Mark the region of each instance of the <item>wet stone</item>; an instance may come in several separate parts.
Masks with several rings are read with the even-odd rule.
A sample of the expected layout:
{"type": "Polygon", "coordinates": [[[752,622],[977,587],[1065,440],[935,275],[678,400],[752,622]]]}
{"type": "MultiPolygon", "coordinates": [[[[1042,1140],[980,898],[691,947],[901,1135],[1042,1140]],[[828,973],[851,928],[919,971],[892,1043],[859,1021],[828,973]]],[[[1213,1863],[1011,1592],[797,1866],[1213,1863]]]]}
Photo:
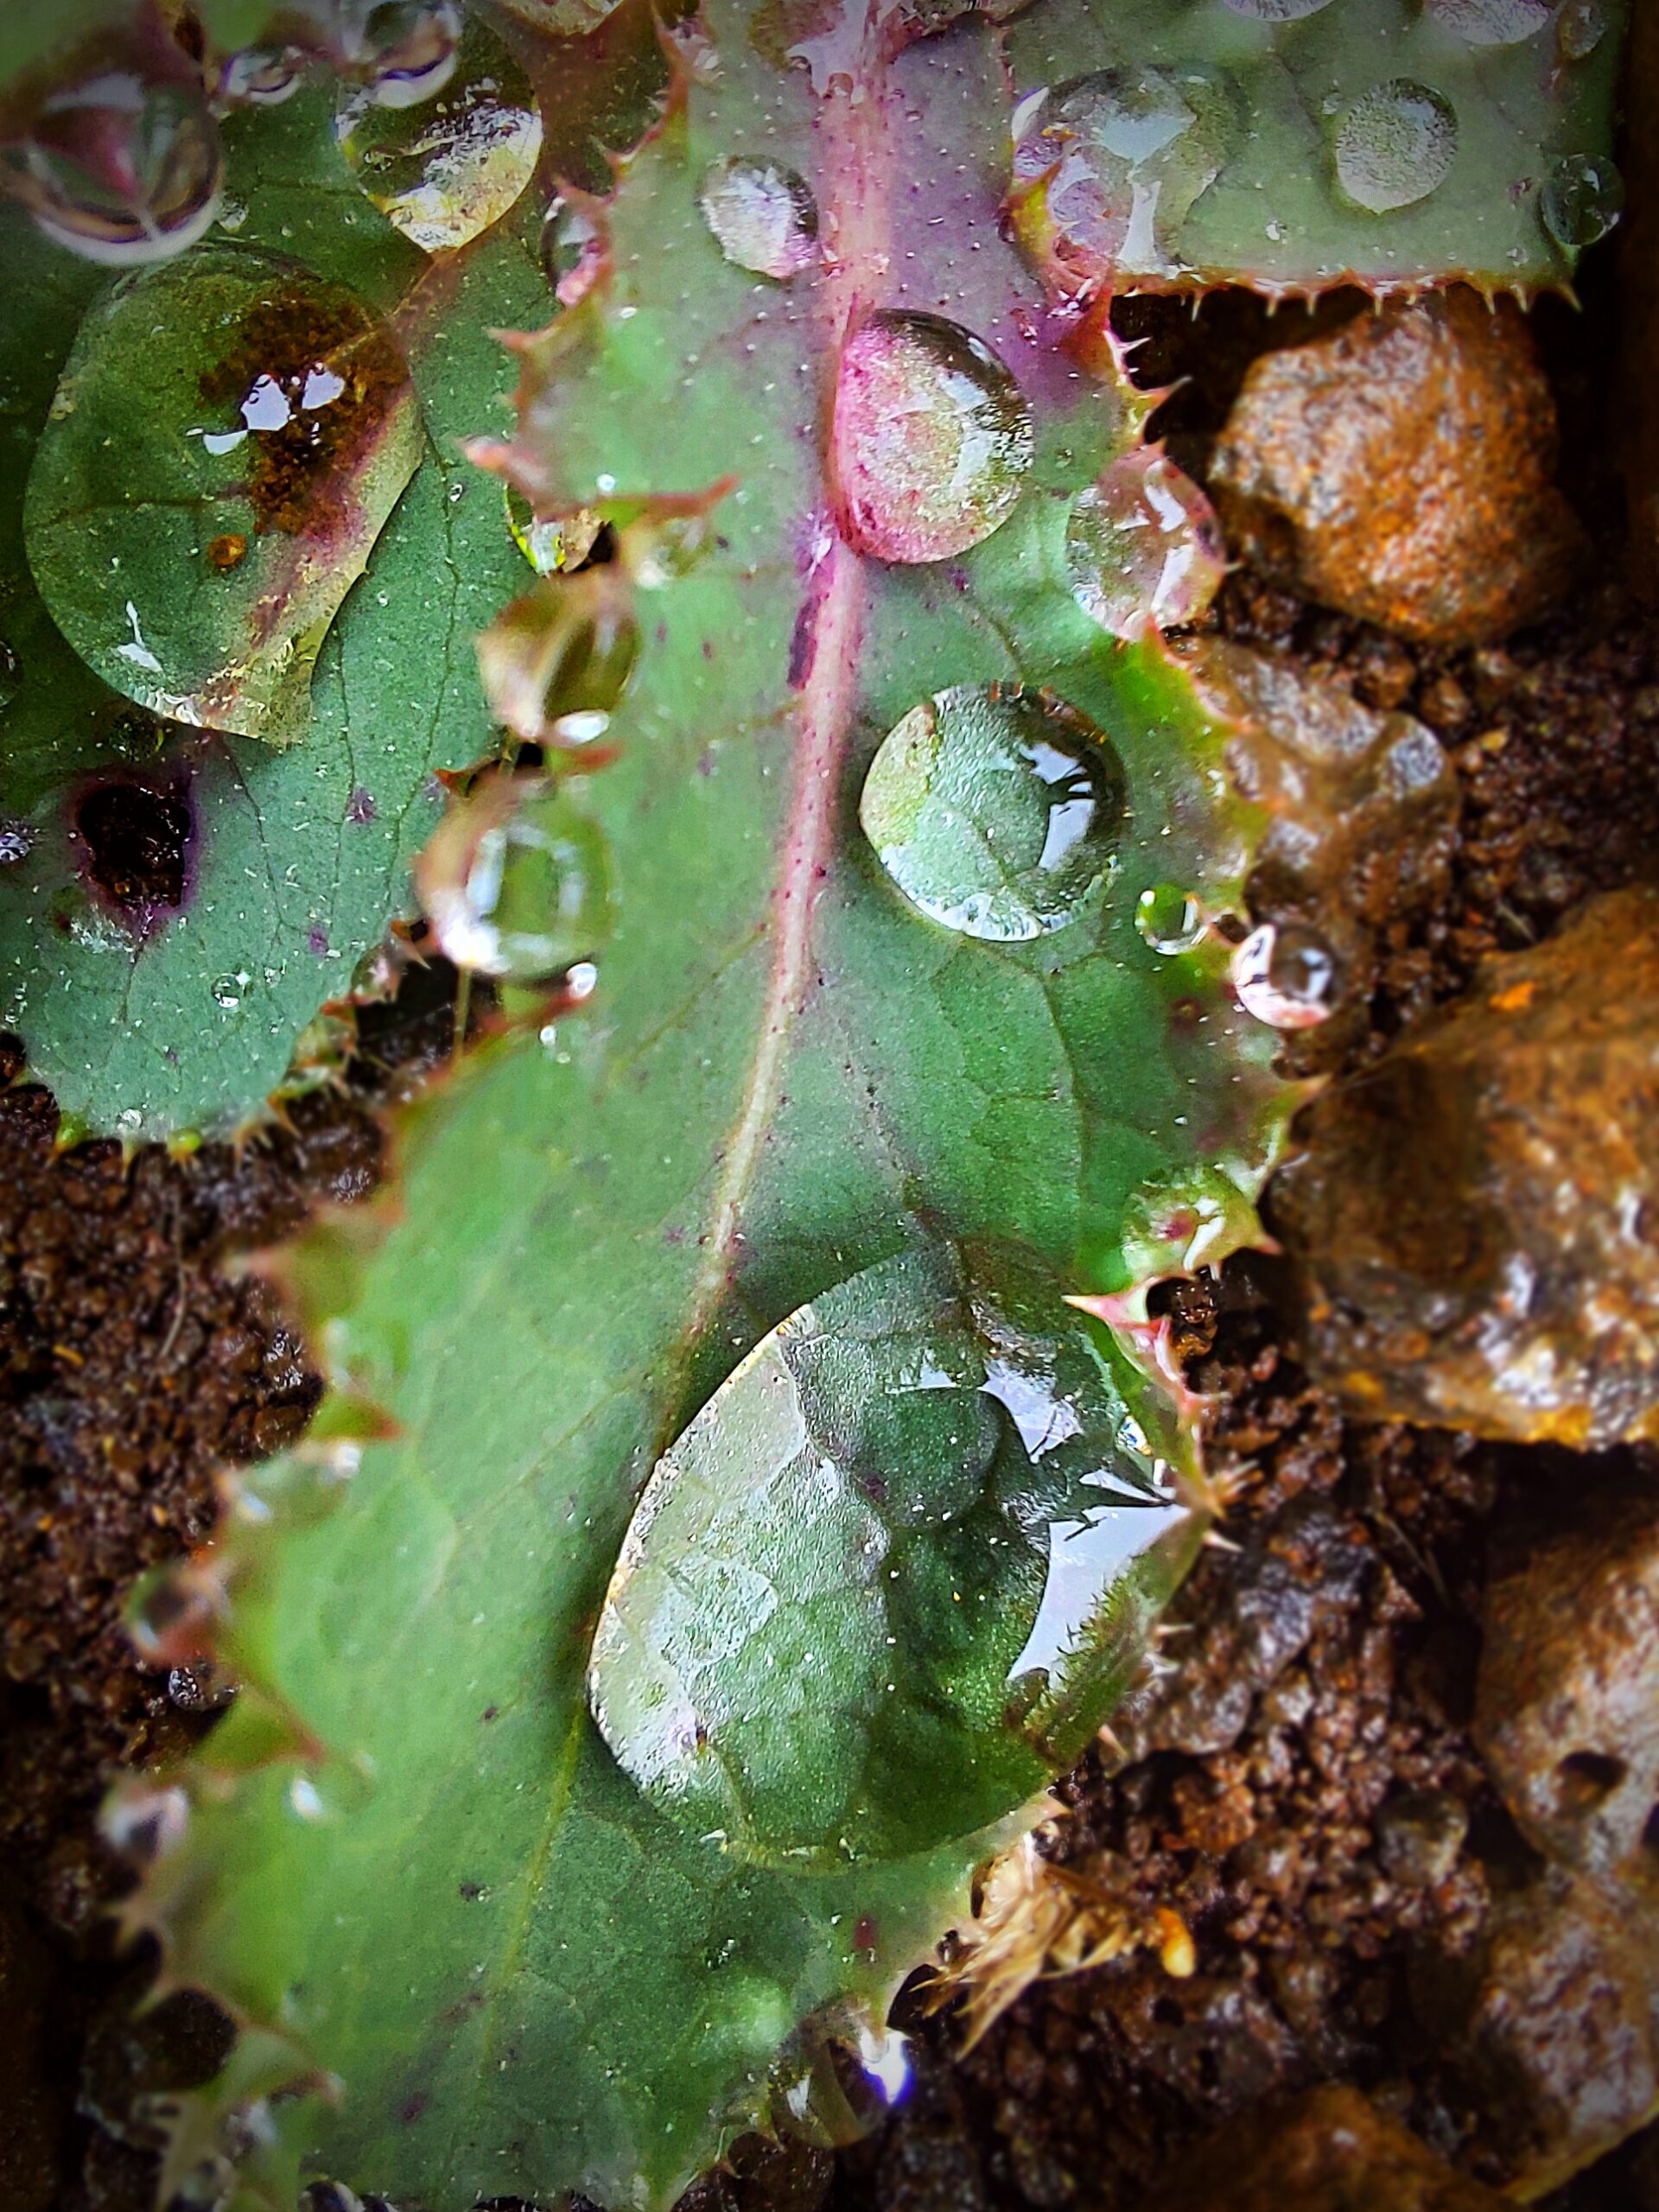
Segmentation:
{"type": "Polygon", "coordinates": [[[912,906],[931,920],[970,937],[1006,944],[1033,939],[1076,923],[1113,869],[1127,798],[1122,766],[1103,734],[1075,711],[1040,693],[1011,686],[962,687],[939,694],[911,710],[888,734],[872,764],[860,802],[860,821],[887,875],[912,906]]]}
{"type": "Polygon", "coordinates": [[[1306,1278],[1308,1349],[1317,1376],[1360,1414],[1438,1422],[1485,1435],[1592,1446],[1659,1433],[1659,1277],[1652,1150],[1643,1139],[1659,1111],[1659,894],[1635,890],[1602,895],[1541,949],[1487,961],[1468,998],[1421,1023],[1364,1076],[1318,1100],[1306,1116],[1304,1150],[1274,1185],[1274,1219],[1298,1251],[1306,1278]]]}
{"type": "Polygon", "coordinates": [[[1412,1887],[1431,1887],[1445,1880],[1457,1866],[1470,1825],[1467,1810],[1459,1800],[1446,1790],[1410,1791],[1389,1801],[1376,1815],[1376,1828],[1379,1860],[1389,1878],[1412,1887]]]}
{"type": "Polygon", "coordinates": [[[1011,514],[1034,455],[1034,434],[1030,410],[1013,376],[990,348],[967,329],[938,315],[883,310],[868,316],[852,331],[842,348],[831,434],[835,474],[842,533],[857,550],[881,560],[906,563],[929,563],[958,555],[990,536],[1011,514]]]}
{"type": "Polygon", "coordinates": [[[1629,1878],[1659,1899],[1659,1853],[1648,1831],[1659,1800],[1659,1495],[1649,1482],[1607,1473],[1588,1483],[1563,1464],[1558,1471],[1540,1470],[1538,1496],[1522,1491],[1498,1531],[1486,1593],[1484,1641],[1478,1683],[1474,1733],[1494,1783],[1527,1840],[1547,1856],[1593,1877],[1629,1878]]]}
{"type": "Polygon", "coordinates": [[[1266,355],[1251,368],[1215,452],[1211,486],[1232,548],[1277,583],[1421,643],[1448,647],[1496,641],[1542,613],[1573,580],[1583,533],[1553,480],[1557,434],[1554,403],[1524,321],[1507,301],[1493,314],[1473,293],[1460,288],[1424,304],[1363,313],[1331,336],[1266,355]]]}

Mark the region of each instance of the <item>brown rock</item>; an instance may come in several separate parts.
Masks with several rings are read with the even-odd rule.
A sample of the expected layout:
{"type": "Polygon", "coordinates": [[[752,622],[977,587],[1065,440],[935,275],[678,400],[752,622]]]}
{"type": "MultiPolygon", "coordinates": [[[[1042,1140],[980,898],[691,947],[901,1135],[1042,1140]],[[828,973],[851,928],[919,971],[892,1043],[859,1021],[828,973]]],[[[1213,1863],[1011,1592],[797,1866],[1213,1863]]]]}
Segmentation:
{"type": "Polygon", "coordinates": [[[1500,1539],[1486,1592],[1484,1639],[1478,1681],[1475,1735],[1491,1777],[1523,1834],[1544,1854],[1590,1874],[1659,1882],[1659,1855],[1648,1834],[1659,1798],[1659,1483],[1605,1483],[1571,1487],[1572,1519],[1567,1527],[1511,1526],[1500,1539]]]}
{"type": "Polygon", "coordinates": [[[1659,1434],[1659,1159],[1651,1139],[1659,1113],[1659,894],[1635,889],[1601,896],[1542,948],[1486,962],[1469,998],[1421,1024],[1362,1077],[1319,1100],[1305,1118],[1305,1148],[1273,1185],[1274,1220],[1296,1249],[1305,1279],[1309,1357],[1319,1378],[1362,1416],[1412,1419],[1495,1436],[1592,1446],[1659,1434]]]}
{"type": "Polygon", "coordinates": [[[1262,357],[1252,367],[1213,455],[1211,486],[1232,545],[1276,582],[1426,645],[1458,647],[1500,639],[1542,612],[1572,580],[1583,533],[1552,480],[1557,434],[1554,404],[1522,316],[1506,301],[1494,312],[1462,287],[1425,303],[1361,315],[1330,337],[1262,357]]]}
{"type": "Polygon", "coordinates": [[[1503,2199],[1446,2165],[1411,2134],[1377,2110],[1354,2088],[1324,2087],[1289,2105],[1228,2127],[1205,2145],[1150,2202],[1147,2212],[1498,2212],[1503,2199]]]}
{"type": "Polygon", "coordinates": [[[1557,2187],[1644,2126],[1659,2108],[1659,1926],[1590,1882],[1554,1869],[1494,1904],[1475,1948],[1464,1958],[1422,1958],[1414,1970],[1414,1994],[1420,2016],[1483,2108],[1489,2139],[1483,2147],[1510,2170],[1515,2193],[1531,2199],[1557,2187]]]}

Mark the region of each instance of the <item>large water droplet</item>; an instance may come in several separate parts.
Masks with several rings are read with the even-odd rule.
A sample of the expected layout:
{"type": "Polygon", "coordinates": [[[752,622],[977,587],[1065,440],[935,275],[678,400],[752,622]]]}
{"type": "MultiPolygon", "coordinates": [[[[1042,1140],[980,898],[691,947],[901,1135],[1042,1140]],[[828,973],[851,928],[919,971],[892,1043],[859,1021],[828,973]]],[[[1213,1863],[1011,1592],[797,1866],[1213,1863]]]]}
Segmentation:
{"type": "Polygon", "coordinates": [[[416,888],[439,950],[458,967],[512,983],[544,984],[597,952],[611,928],[611,868],[604,835],[566,789],[537,774],[493,773],[480,779],[466,798],[452,806],[416,864],[416,888]]]}
{"type": "Polygon", "coordinates": [[[465,21],[460,0],[353,0],[344,10],[339,41],[342,65],[363,77],[371,97],[378,105],[393,110],[420,105],[446,88],[457,71],[465,21]]]}
{"type": "Polygon", "coordinates": [[[1557,20],[1556,41],[1558,53],[1562,60],[1571,62],[1588,58],[1600,44],[1608,29],[1607,16],[1600,0],[1567,0],[1557,20]]]}
{"type": "Polygon", "coordinates": [[[418,109],[385,99],[386,79],[346,93],[337,111],[335,129],[340,144],[365,194],[413,244],[433,254],[461,247],[499,219],[519,198],[534,173],[543,135],[540,113],[528,79],[499,41],[475,19],[469,19],[458,49],[452,54],[441,97],[422,96],[428,103],[418,109]]]}
{"type": "Polygon", "coordinates": [[[214,96],[219,107],[273,106],[283,103],[297,92],[303,78],[306,57],[300,48],[291,46],[248,48],[227,56],[219,67],[214,96]]]}
{"type": "Polygon", "coordinates": [[[1347,110],[1338,125],[1333,150],[1338,184],[1351,200],[1368,212],[1382,213],[1411,205],[1428,196],[1449,175],[1457,149],[1458,125],[1454,109],[1439,92],[1414,80],[1401,79],[1376,86],[1347,110]]]}
{"type": "Polygon", "coordinates": [[[1275,22],[1301,20],[1319,12],[1331,3],[1331,0],[1224,0],[1224,3],[1234,14],[1253,20],[1275,22]]]}
{"type": "Polygon", "coordinates": [[[1073,594],[1083,609],[1115,636],[1128,640],[1193,620],[1209,606],[1226,570],[1226,555],[1217,519],[1207,497],[1166,455],[1144,447],[1120,457],[1075,502],[1066,531],[1067,559],[1073,594]]]}
{"type": "Polygon", "coordinates": [[[1278,1029],[1293,1030],[1317,1026],[1330,1017],[1338,997],[1340,977],[1336,958],[1328,943],[1313,929],[1294,922],[1262,925],[1239,946],[1233,958],[1231,980],[1241,1006],[1254,1018],[1278,1029]]]}
{"type": "Polygon", "coordinates": [[[1163,956],[1176,956],[1192,950],[1205,937],[1207,920],[1199,901],[1185,887],[1171,883],[1161,883],[1144,889],[1137,898],[1134,916],[1135,930],[1150,949],[1163,956]]]}
{"type": "Polygon", "coordinates": [[[260,250],[222,241],[116,286],[83,320],[51,415],[34,457],[24,512],[30,567],[56,623],[82,657],[114,687],[171,721],[285,743],[303,734],[311,666],[323,634],[418,462],[425,439],[403,353],[357,296],[260,250]]]}
{"type": "Polygon", "coordinates": [[[792,277],[813,264],[818,255],[818,212],[811,189],[796,170],[768,160],[734,157],[717,162],[704,175],[699,200],[705,218],[726,258],[739,266],[782,281],[792,277]]]}
{"type": "Polygon", "coordinates": [[[1177,272],[1180,228],[1193,204],[1215,180],[1239,131],[1236,102],[1225,79],[1207,67],[1125,65],[1099,71],[1025,100],[1014,116],[1014,221],[1023,244],[1064,283],[1075,286],[1109,280],[1118,269],[1141,274],[1177,272]]]}
{"type": "Polygon", "coordinates": [[[0,156],[5,188],[28,207],[39,229],[86,257],[107,265],[132,265],[170,258],[205,235],[218,209],[224,162],[218,129],[200,82],[133,67],[113,67],[82,82],[56,89],[40,104],[24,136],[12,141],[0,156]]]}
{"type": "Polygon", "coordinates": [[[568,748],[589,745],[604,735],[639,655],[640,632],[627,580],[608,563],[545,582],[511,605],[478,640],[479,662],[486,693],[495,719],[524,742],[568,748]]]}
{"type": "Polygon", "coordinates": [[[1055,1280],[1006,1253],[931,1249],[880,1262],[802,1306],[761,1340],[658,1462],[642,1496],[603,1606],[590,1660],[589,1701],[622,1768],[668,1815],[741,1858],[806,1870],[911,1853],[986,1826],[1085,1744],[1127,1682],[1156,1608],[1197,1536],[1192,1522],[1117,1440],[1129,1427],[1131,1371],[1101,1332],[1067,1309],[1055,1280]]]}
{"type": "Polygon", "coordinates": [[[1494,46],[1516,43],[1535,35],[1549,22],[1555,0],[1424,0],[1424,13],[1472,44],[1494,46]]]}
{"type": "Polygon", "coordinates": [[[1031,412],[1013,376],[988,347],[960,325],[931,315],[882,310],[856,325],[843,345],[834,414],[834,459],[842,527],[850,543],[876,558],[906,563],[932,562],[958,554],[989,537],[1011,513],[1034,454],[1031,412]]]}
{"type": "Polygon", "coordinates": [[[1573,154],[1555,162],[1540,197],[1540,215],[1551,237],[1568,250],[1587,248],[1606,235],[1616,226],[1624,206],[1624,182],[1611,160],[1573,154]]]}
{"type": "Polygon", "coordinates": [[[886,871],[906,897],[930,919],[969,936],[1001,944],[1029,940],[1072,924],[1112,868],[1125,810],[1126,782],[1119,759],[1103,734],[1075,711],[1040,693],[1010,686],[955,687],[916,707],[889,732],[873,761],[861,798],[861,822],[886,871]]]}

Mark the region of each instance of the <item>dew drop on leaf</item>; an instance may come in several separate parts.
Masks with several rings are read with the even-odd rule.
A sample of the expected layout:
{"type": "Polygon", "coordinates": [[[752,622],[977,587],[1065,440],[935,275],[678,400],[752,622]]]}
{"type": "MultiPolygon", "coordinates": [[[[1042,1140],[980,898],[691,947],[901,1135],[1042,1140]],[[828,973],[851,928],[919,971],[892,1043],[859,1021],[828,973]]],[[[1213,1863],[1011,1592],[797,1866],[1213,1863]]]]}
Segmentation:
{"type": "Polygon", "coordinates": [[[1338,182],[1347,198],[1370,213],[1384,213],[1411,205],[1428,196],[1448,175],[1456,153],[1459,130],[1454,109],[1440,93],[1414,80],[1402,79],[1375,86],[1346,110],[1337,128],[1333,156],[1338,182]]]}
{"type": "Polygon", "coordinates": [[[1318,932],[1301,924],[1291,922],[1260,925],[1238,947],[1232,962],[1232,982],[1241,1005],[1249,1015],[1276,1029],[1293,1030],[1313,1027],[1328,1019],[1335,1008],[1340,981],[1337,960],[1329,944],[1318,932]]]}
{"type": "Polygon", "coordinates": [[[1547,231],[1560,245],[1570,250],[1586,248],[1597,243],[1616,226],[1624,206],[1624,185],[1618,172],[1610,160],[1573,154],[1555,162],[1540,197],[1540,214],[1547,231]]]}
{"type": "Polygon", "coordinates": [[[933,315],[885,310],[869,315],[855,327],[842,346],[833,423],[834,466],[842,531],[856,550],[886,561],[916,564],[950,557],[988,538],[1011,513],[1034,454],[1031,411],[1013,376],[989,347],[960,325],[933,315]]]}
{"type": "Polygon", "coordinates": [[[1160,883],[1144,889],[1137,898],[1133,916],[1138,934],[1152,950],[1168,957],[1192,950],[1205,936],[1207,923],[1202,906],[1192,893],[1176,883],[1160,883]]]}
{"type": "Polygon", "coordinates": [[[210,986],[211,995],[216,1005],[225,1011],[235,1011],[240,1007],[243,993],[251,979],[245,972],[225,974],[215,978],[210,986]]]}
{"type": "Polygon", "coordinates": [[[340,57],[345,67],[364,78],[369,95],[381,107],[394,110],[421,105],[444,89],[456,73],[464,33],[461,0],[348,0],[343,12],[340,57]]]}
{"type": "Polygon", "coordinates": [[[1331,0],[1224,0],[1224,3],[1233,14],[1253,20],[1274,22],[1300,21],[1319,12],[1331,3],[1331,0]]]}
{"type": "Polygon", "coordinates": [[[1600,44],[1607,30],[1607,16],[1600,0],[1567,0],[1557,20],[1556,40],[1558,54],[1564,61],[1576,61],[1588,58],[1600,44]]]}
{"type": "Polygon", "coordinates": [[[1548,23],[1553,12],[1554,0],[1425,0],[1424,13],[1473,45],[1497,46],[1516,43],[1534,35],[1548,23]]]}
{"type": "Polygon", "coordinates": [[[968,936],[999,943],[1027,941],[1075,923],[1113,866],[1125,810],[1125,780],[1119,759],[1103,734],[1073,710],[1045,695],[1010,686],[958,687],[937,695],[906,715],[884,740],[870,767],[861,800],[861,823],[887,873],[908,900],[931,920],[968,936]]]}
{"type": "Polygon", "coordinates": [[[1073,595],[1084,610],[1116,637],[1129,641],[1196,619],[1210,605],[1226,570],[1226,555],[1217,520],[1207,496],[1167,455],[1144,447],[1121,456],[1075,501],[1066,531],[1067,563],[1073,595]]]}
{"type": "Polygon", "coordinates": [[[435,86],[420,107],[385,99],[385,79],[346,92],[336,113],[335,137],[365,194],[411,242],[431,254],[461,247],[499,219],[520,197],[534,174],[543,134],[540,112],[527,77],[501,44],[477,20],[469,20],[458,48],[453,49],[442,90],[435,86]]]}
{"type": "Polygon", "coordinates": [[[222,108],[280,105],[298,91],[303,78],[305,57],[299,48],[289,46],[250,48],[229,54],[219,67],[214,96],[216,104],[222,108]]]}
{"type": "Polygon", "coordinates": [[[734,157],[717,162],[705,174],[699,195],[702,211],[725,257],[735,265],[781,281],[794,276],[813,264],[818,254],[818,212],[811,189],[798,171],[770,160],[734,157]]]}
{"type": "Polygon", "coordinates": [[[592,957],[610,933],[612,901],[610,859],[603,833],[566,789],[538,774],[491,773],[450,809],[416,864],[416,889],[439,950],[458,967],[511,983],[543,983],[592,957]]]}
{"type": "Polygon", "coordinates": [[[224,171],[219,133],[200,82],[169,71],[158,77],[137,63],[107,67],[86,80],[58,88],[41,100],[26,132],[0,151],[0,169],[7,191],[24,205],[42,232],[85,257],[110,266],[129,266],[168,259],[203,237],[217,211],[224,171]]]}
{"type": "Polygon", "coordinates": [[[1120,267],[1139,273],[1173,273],[1180,265],[1177,248],[1181,225],[1196,200],[1217,178],[1239,132],[1234,96],[1220,74],[1198,64],[1178,69],[1151,65],[1127,65],[1103,69],[1023,101],[1014,118],[1014,222],[1027,251],[1073,283],[1105,281],[1120,267]]]}
{"type": "Polygon", "coordinates": [[[862,1271],[796,1310],[759,1343],[658,1462],[639,1501],[602,1610],[590,1660],[589,1699],[601,1729],[626,1772],[670,1815],[742,1858],[810,1868],[904,1854],[977,1830],[1018,1804],[1090,1734],[1128,1678],[1190,1521],[1141,1456],[1124,1452],[1130,1370],[1103,1335],[1067,1307],[1053,1279],[1002,1252],[911,1251],[862,1271]]]}

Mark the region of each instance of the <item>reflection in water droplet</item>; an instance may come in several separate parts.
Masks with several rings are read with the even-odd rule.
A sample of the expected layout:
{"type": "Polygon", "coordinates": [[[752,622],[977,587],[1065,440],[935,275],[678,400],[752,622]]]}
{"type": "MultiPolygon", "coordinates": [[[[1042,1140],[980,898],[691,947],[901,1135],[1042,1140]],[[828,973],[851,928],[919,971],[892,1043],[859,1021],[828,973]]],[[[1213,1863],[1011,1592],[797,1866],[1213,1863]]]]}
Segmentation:
{"type": "Polygon", "coordinates": [[[1301,20],[1318,12],[1331,3],[1331,0],[1224,0],[1224,4],[1235,14],[1249,19],[1274,22],[1301,20]]]}
{"type": "Polygon", "coordinates": [[[575,569],[587,558],[603,524],[601,517],[585,510],[575,516],[543,521],[536,518],[529,500],[512,486],[504,488],[510,534],[536,574],[543,575],[575,569]]]}
{"type": "Polygon", "coordinates": [[[472,19],[446,70],[442,94],[417,111],[384,98],[387,79],[345,94],[335,116],[336,138],[365,194],[411,242],[432,254],[461,247],[499,219],[519,198],[534,173],[543,137],[541,117],[529,80],[505,49],[480,22],[472,19]]]}
{"type": "Polygon", "coordinates": [[[1292,1030],[1318,1026],[1333,1013],[1340,986],[1338,963],[1330,945],[1316,931],[1299,923],[1263,924],[1239,945],[1232,962],[1232,982],[1242,1007],[1253,1017],[1277,1029],[1292,1030]]]}
{"type": "Polygon", "coordinates": [[[819,213],[810,188],[796,170],[771,161],[734,157],[717,162],[705,174],[699,199],[702,213],[726,258],[739,266],[782,281],[796,276],[817,259],[819,213]]]}
{"type": "Polygon", "coordinates": [[[424,103],[446,88],[455,73],[465,20],[458,0],[357,0],[345,10],[340,51],[343,65],[365,79],[372,99],[382,107],[396,111],[424,103]]]}
{"type": "Polygon", "coordinates": [[[1430,194],[1447,176],[1456,154],[1459,130],[1454,109],[1437,91],[1414,80],[1401,79],[1376,86],[1346,111],[1337,129],[1334,153],[1336,174],[1341,189],[1351,201],[1369,212],[1382,213],[1414,204],[1430,194]]]}
{"type": "Polygon", "coordinates": [[[251,979],[245,971],[238,971],[234,974],[225,974],[215,978],[211,985],[211,995],[218,1006],[226,1011],[234,1011],[240,1006],[243,995],[251,979]]]}
{"type": "Polygon", "coordinates": [[[1115,636],[1128,640],[1193,620],[1210,605],[1226,570],[1226,556],[1218,522],[1205,494],[1166,454],[1144,447],[1120,457],[1075,501],[1066,532],[1067,563],[1073,595],[1084,610],[1115,636]]]}
{"type": "Polygon", "coordinates": [[[244,105],[274,106],[286,101],[298,90],[303,77],[305,57],[298,48],[286,46],[266,48],[250,48],[230,55],[220,67],[215,93],[216,104],[223,109],[244,105]]]}
{"type": "Polygon", "coordinates": [[[1570,250],[1586,248],[1607,235],[1617,224],[1624,205],[1624,183],[1618,171],[1610,160],[1577,155],[1562,157],[1554,166],[1540,197],[1540,213],[1546,229],[1559,244],[1570,250]]]}
{"type": "Polygon", "coordinates": [[[1033,939],[1075,922],[1112,868],[1125,810],[1126,784],[1119,759],[1104,735],[1073,710],[1040,693],[997,686],[948,690],[912,709],[890,731],[872,763],[861,798],[860,820],[885,869],[903,894],[928,918],[971,937],[1004,944],[1033,939]]]}
{"type": "Polygon", "coordinates": [[[1516,43],[1535,35],[1549,22],[1555,0],[1424,0],[1424,13],[1472,44],[1491,46],[1516,43]]]}
{"type": "Polygon", "coordinates": [[[642,1496],[602,1610],[590,1660],[589,1702],[623,1769],[671,1816],[740,1858],[808,1870],[915,1851],[984,1827],[1077,1754],[1128,1683],[1153,1618],[1198,1533],[1141,1459],[1119,1446],[1138,1382],[1104,1332],[1067,1308],[1054,1277],[1009,1253],[934,1247],[879,1263],[798,1308],[757,1345],[659,1460],[642,1496]]]}
{"type": "Polygon", "coordinates": [[[1151,950],[1162,955],[1175,956],[1193,949],[1205,937],[1208,924],[1199,902],[1181,886],[1163,882],[1143,890],[1137,898],[1134,917],[1135,930],[1151,950]]]}
{"type": "Polygon", "coordinates": [[[611,868],[605,836],[564,788],[537,774],[493,773],[480,779],[466,798],[453,804],[415,866],[416,888],[438,948],[456,967],[513,983],[542,984],[569,970],[569,995],[577,1000],[590,995],[598,978],[590,958],[608,936],[611,925],[611,868]]]}
{"type": "Polygon", "coordinates": [[[574,305],[591,284],[603,262],[603,240],[597,225],[587,213],[562,196],[555,196],[546,210],[540,237],[540,257],[550,284],[562,305],[574,305]]]}
{"type": "Polygon", "coordinates": [[[1108,280],[1121,267],[1138,274],[1178,272],[1180,228],[1194,203],[1216,179],[1241,127],[1233,92],[1219,73],[1197,65],[1179,68],[1128,64],[1096,72],[1026,100],[1014,116],[1014,220],[1020,237],[1036,259],[1071,284],[1108,280]]]}
{"type": "Polygon", "coordinates": [[[1575,61],[1587,58],[1599,46],[1607,30],[1607,16],[1600,0],[1567,0],[1557,20],[1556,39],[1558,54],[1564,61],[1575,61]]]}
{"type": "Polygon", "coordinates": [[[834,462],[842,531],[855,549],[880,559],[912,564],[958,555],[991,535],[1012,512],[1034,453],[1031,412],[1013,377],[991,350],[963,327],[932,315],[884,311],[868,315],[851,332],[842,348],[833,423],[834,462]]]}
{"type": "Polygon", "coordinates": [[[41,103],[26,134],[0,150],[0,176],[47,235],[94,262],[122,267],[170,258],[205,235],[217,211],[224,168],[219,131],[199,82],[152,79],[140,70],[115,67],[79,84],[59,88],[41,103]]]}

